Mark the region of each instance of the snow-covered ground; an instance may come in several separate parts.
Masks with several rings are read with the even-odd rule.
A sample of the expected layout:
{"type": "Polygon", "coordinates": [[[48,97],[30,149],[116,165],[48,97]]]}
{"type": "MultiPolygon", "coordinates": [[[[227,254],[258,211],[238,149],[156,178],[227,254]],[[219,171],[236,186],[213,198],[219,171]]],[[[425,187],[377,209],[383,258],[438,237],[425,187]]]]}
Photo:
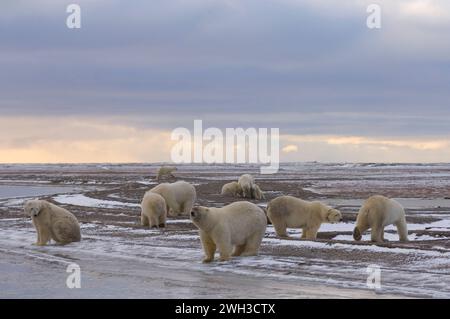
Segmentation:
{"type": "MultiPolygon", "coordinates": [[[[107,192],[92,192],[92,188],[84,190],[57,190],[54,194],[42,193],[0,199],[0,298],[94,298],[249,298],[312,298],[331,297],[344,298],[437,297],[450,298],[450,249],[447,243],[450,237],[450,206],[445,198],[400,198],[410,216],[417,218],[408,223],[410,243],[397,244],[398,236],[394,226],[387,226],[385,236],[389,244],[375,245],[367,242],[369,235],[363,235],[363,243],[354,243],[351,233],[354,227],[354,218],[338,224],[323,224],[319,233],[330,234],[327,238],[314,241],[300,240],[301,230],[289,229],[290,239],[277,239],[272,226],[268,226],[259,257],[233,258],[230,262],[201,264],[203,255],[197,231],[188,219],[169,219],[167,230],[145,229],[139,226],[139,197],[134,192],[143,192],[155,182],[144,178],[138,174],[123,177],[124,171],[133,171],[134,167],[108,165],[92,167],[112,174],[104,177],[80,176],[93,169],[90,165],[79,167],[70,165],[66,172],[64,166],[57,167],[68,175],[67,179],[93,180],[107,192]],[[83,241],[64,246],[52,245],[44,247],[35,247],[36,233],[29,219],[21,213],[23,201],[34,196],[44,197],[72,210],[81,221],[83,241]],[[68,289],[65,282],[68,275],[65,268],[72,263],[80,264],[82,276],[82,289],[68,289]],[[372,290],[367,287],[367,267],[374,264],[381,268],[381,289],[372,290]],[[115,183],[115,170],[120,172],[121,183],[115,183]]],[[[202,176],[190,182],[201,187],[211,188],[208,180],[212,181],[217,167],[184,167],[187,179],[192,174],[202,176]]],[[[354,217],[363,199],[331,197],[323,200],[334,206],[341,206],[354,217]]],[[[324,166],[331,178],[341,178],[340,166],[324,166]]],[[[42,181],[52,175],[52,169],[38,166],[42,181]]],[[[199,199],[214,204],[218,198],[199,192],[199,199]]],[[[5,176],[0,178],[8,181],[8,186],[16,178],[26,182],[28,176],[5,176]]],[[[226,169],[228,180],[238,174],[239,170],[226,169]]],[[[311,173],[310,163],[296,171],[311,173]]],[[[434,165],[427,167],[417,166],[422,170],[434,170],[434,165]]],[[[36,174],[35,166],[23,168],[36,174]]],[[[278,196],[282,191],[274,189],[271,195],[278,196]]],[[[137,171],[145,171],[147,166],[137,166],[137,171]]],[[[57,184],[53,182],[51,186],[66,184],[66,179],[57,184]]],[[[385,175],[397,175],[390,170],[385,175]]],[[[445,172],[439,184],[448,176],[445,172]]],[[[384,167],[367,167],[378,170],[384,167]]],[[[322,188],[317,192],[325,195],[322,188]]]]}
{"type": "MultiPolygon", "coordinates": [[[[348,244],[276,239],[273,235],[273,230],[270,226],[263,244],[277,248],[285,247],[312,250],[332,250],[336,252],[364,251],[373,254],[397,254],[401,259],[413,257],[414,261],[408,268],[385,266],[381,258],[379,263],[382,269],[382,289],[375,292],[368,290],[365,282],[367,265],[356,260],[352,263],[332,262],[319,258],[275,256],[265,253],[257,257],[235,258],[231,262],[206,265],[201,263],[202,253],[196,231],[172,235],[164,231],[137,229],[95,224],[83,224],[83,241],[65,246],[51,245],[39,248],[30,244],[35,241],[35,232],[31,225],[25,228],[20,220],[3,220],[0,224],[1,231],[0,272],[2,297],[35,297],[39,296],[50,297],[64,296],[131,297],[156,298],[161,297],[254,297],[264,298],[303,297],[384,297],[392,295],[438,297],[450,297],[450,288],[444,279],[449,275],[441,267],[449,264],[450,253],[425,250],[381,247],[373,245],[359,246],[348,244]],[[73,262],[79,264],[83,273],[82,288],[78,293],[65,288],[66,267],[73,262]],[[21,273],[20,285],[15,286],[8,268],[15,264],[39,270],[29,273],[21,273]],[[119,232],[134,236],[130,239],[115,235],[119,232]],[[230,285],[238,280],[242,281],[243,287],[230,285]],[[320,285],[331,285],[328,290],[320,285]],[[40,284],[47,288],[42,293],[40,284]],[[163,289],[173,285],[174,289],[163,289]],[[410,283],[413,274],[415,282],[410,283]],[[249,286],[243,285],[247,280],[249,286]],[[8,256],[14,256],[11,261],[8,256]]],[[[14,273],[20,271],[14,267],[14,273]]]]}

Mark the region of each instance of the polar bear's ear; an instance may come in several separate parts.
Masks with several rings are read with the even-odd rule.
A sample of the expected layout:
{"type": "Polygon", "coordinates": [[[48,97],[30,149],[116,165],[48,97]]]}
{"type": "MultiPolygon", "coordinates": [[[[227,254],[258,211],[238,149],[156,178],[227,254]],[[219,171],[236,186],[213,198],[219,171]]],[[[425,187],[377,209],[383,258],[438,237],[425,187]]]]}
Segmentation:
{"type": "Polygon", "coordinates": [[[327,218],[328,222],[332,222],[333,220],[333,210],[331,207],[327,212],[327,218]]]}

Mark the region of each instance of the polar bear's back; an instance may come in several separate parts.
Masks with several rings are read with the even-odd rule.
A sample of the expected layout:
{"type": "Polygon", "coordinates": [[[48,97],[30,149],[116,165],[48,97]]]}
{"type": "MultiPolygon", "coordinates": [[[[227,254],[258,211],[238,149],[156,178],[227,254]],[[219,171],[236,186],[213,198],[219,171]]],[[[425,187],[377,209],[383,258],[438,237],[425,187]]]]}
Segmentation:
{"type": "Polygon", "coordinates": [[[196,198],[196,192],[195,187],[187,182],[183,181],[178,181],[174,183],[162,183],[154,187],[149,191],[160,194],[168,203],[173,201],[178,203],[183,202],[189,199],[195,202],[196,198]]]}
{"type": "Polygon", "coordinates": [[[238,182],[241,186],[249,185],[250,186],[254,184],[254,177],[252,175],[248,174],[244,174],[239,177],[238,182]]]}
{"type": "Polygon", "coordinates": [[[49,202],[45,202],[44,210],[51,216],[51,228],[52,234],[55,240],[60,243],[64,244],[65,243],[76,242],[81,240],[81,233],[79,224],[77,219],[74,214],[63,208],[49,202]]]}
{"type": "Polygon", "coordinates": [[[238,182],[234,181],[223,185],[221,192],[221,195],[240,196],[242,195],[242,188],[239,184],[238,182]]]}
{"type": "Polygon", "coordinates": [[[65,217],[69,219],[75,219],[76,221],[76,217],[70,212],[64,208],[56,205],[52,203],[46,201],[42,201],[44,202],[44,210],[46,210],[52,214],[53,216],[62,217],[60,218],[65,217]]]}
{"type": "Polygon", "coordinates": [[[149,208],[155,211],[165,210],[166,204],[164,198],[159,194],[154,192],[148,191],[144,194],[144,196],[141,203],[141,207],[144,211],[146,209],[144,208],[149,208]]]}
{"type": "Polygon", "coordinates": [[[382,220],[383,226],[389,225],[395,223],[399,220],[405,218],[405,213],[404,209],[400,203],[393,199],[388,198],[380,195],[375,195],[366,200],[362,207],[360,212],[363,214],[365,213],[368,214],[369,220],[373,219],[382,220]]]}
{"type": "MultiPolygon", "coordinates": [[[[281,196],[276,198],[269,202],[268,209],[268,218],[282,218],[286,223],[288,225],[303,225],[306,221],[310,212],[310,208],[313,203],[291,196],[281,196]]],[[[289,226],[294,227],[296,226],[289,226]]]]}
{"type": "Polygon", "coordinates": [[[179,182],[171,183],[169,187],[173,193],[177,201],[181,201],[189,199],[196,200],[196,192],[195,187],[191,184],[187,182],[183,181],[177,181],[179,182]]]}
{"type": "Polygon", "coordinates": [[[163,166],[158,169],[158,175],[162,175],[169,174],[177,170],[177,168],[175,167],[167,166],[163,166]]]}
{"type": "Polygon", "coordinates": [[[234,243],[234,241],[238,242],[257,232],[265,232],[267,224],[267,219],[263,210],[255,204],[245,201],[238,201],[221,208],[217,208],[215,212],[217,217],[216,223],[219,225],[227,225],[234,243]]]}

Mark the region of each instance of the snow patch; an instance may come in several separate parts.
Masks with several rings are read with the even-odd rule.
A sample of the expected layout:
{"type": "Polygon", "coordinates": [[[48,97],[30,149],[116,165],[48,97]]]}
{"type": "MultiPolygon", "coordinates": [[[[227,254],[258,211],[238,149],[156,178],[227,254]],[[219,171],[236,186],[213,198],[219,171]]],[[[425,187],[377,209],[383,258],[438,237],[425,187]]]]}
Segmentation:
{"type": "Polygon", "coordinates": [[[140,205],[138,204],[121,202],[117,201],[105,200],[97,199],[88,197],[82,194],[71,194],[67,195],[58,195],[52,198],[58,203],[71,205],[88,207],[101,208],[111,208],[132,207],[140,207],[140,205]]]}

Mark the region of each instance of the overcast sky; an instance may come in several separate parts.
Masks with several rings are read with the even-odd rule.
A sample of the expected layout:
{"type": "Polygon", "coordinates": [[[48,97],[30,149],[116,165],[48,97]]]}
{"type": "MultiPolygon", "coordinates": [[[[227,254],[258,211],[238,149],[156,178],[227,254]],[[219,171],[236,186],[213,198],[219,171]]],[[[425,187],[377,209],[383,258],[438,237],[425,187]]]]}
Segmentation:
{"type": "Polygon", "coordinates": [[[279,127],[285,152],[281,160],[356,161],[450,161],[450,0],[379,0],[382,10],[382,28],[374,31],[366,27],[366,7],[374,1],[340,0],[158,0],[146,1],[94,0],[64,1],[2,0],[0,9],[0,162],[135,161],[153,161],[168,160],[168,138],[171,130],[179,126],[191,128],[193,119],[202,119],[205,126],[230,127],[279,127]],[[66,6],[77,2],[81,7],[82,29],[72,30],[66,27],[66,6]],[[62,145],[72,150],[61,150],[62,145]]]}

